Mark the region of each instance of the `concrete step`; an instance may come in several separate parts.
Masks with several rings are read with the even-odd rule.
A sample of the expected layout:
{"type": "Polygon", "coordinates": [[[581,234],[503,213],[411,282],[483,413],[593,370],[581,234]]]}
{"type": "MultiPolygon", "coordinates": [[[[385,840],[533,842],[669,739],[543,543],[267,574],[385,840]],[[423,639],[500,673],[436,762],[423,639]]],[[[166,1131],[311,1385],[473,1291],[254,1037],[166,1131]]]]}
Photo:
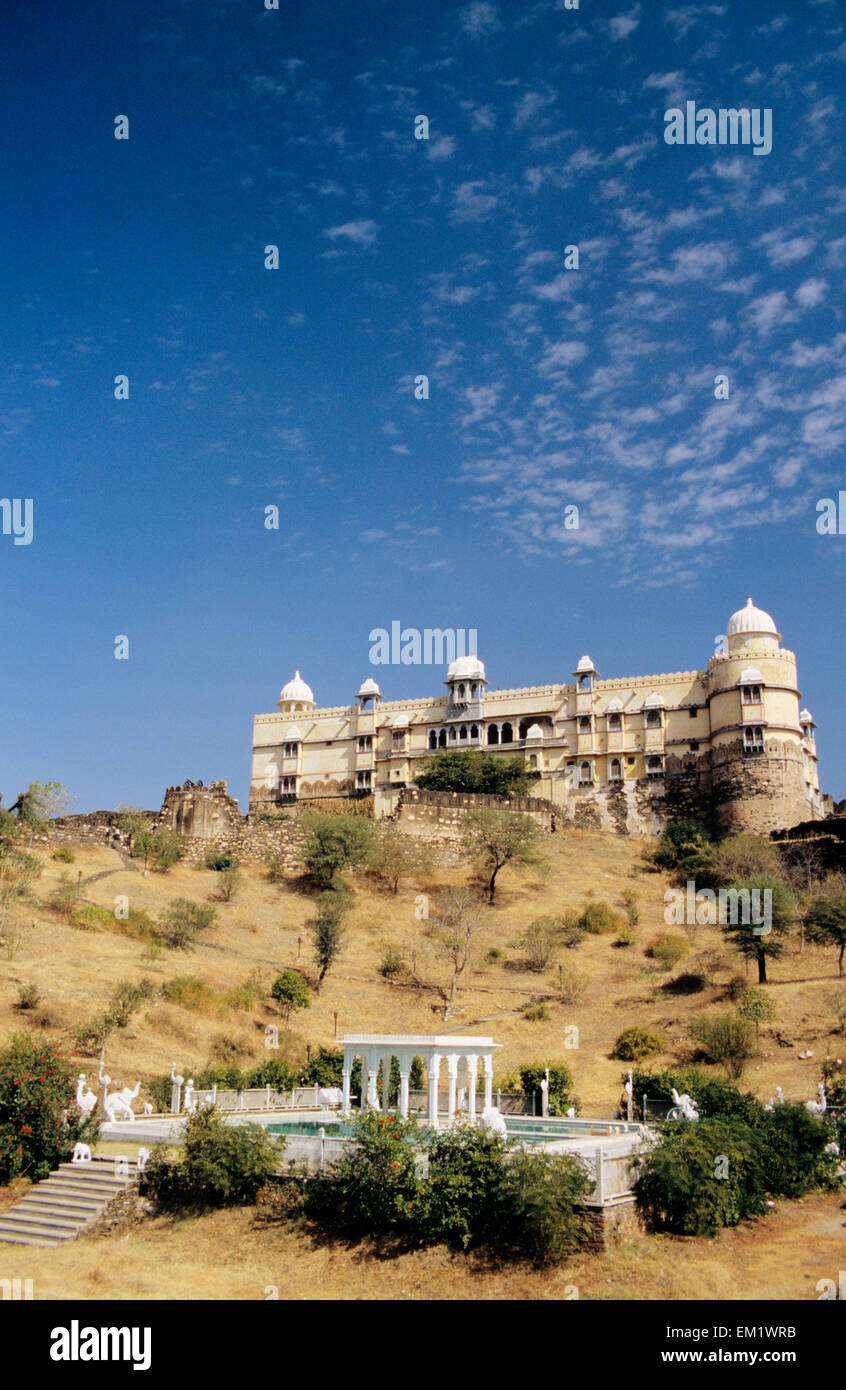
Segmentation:
{"type": "Polygon", "coordinates": [[[0,1232],[0,1241],[7,1243],[11,1243],[28,1246],[43,1247],[53,1247],[62,1242],[55,1239],[36,1236],[27,1235],[17,1232],[11,1233],[0,1232]]]}
{"type": "Polygon", "coordinates": [[[80,1216],[100,1212],[106,1204],[100,1199],[91,1197],[71,1196],[57,1194],[52,1195],[35,1192],[27,1195],[15,1207],[58,1207],[69,1212],[78,1212],[80,1216]]]}
{"type": "Polygon", "coordinates": [[[88,1181],[63,1175],[51,1176],[38,1185],[39,1187],[60,1189],[71,1191],[85,1192],[106,1197],[117,1195],[126,1189],[128,1183],[105,1181],[92,1179],[88,1181]]]}
{"type": "Polygon", "coordinates": [[[75,1203],[67,1203],[60,1200],[51,1201],[41,1198],[29,1200],[25,1198],[12,1209],[16,1212],[31,1217],[55,1215],[79,1222],[85,1222],[99,1215],[105,1208],[100,1204],[82,1206],[75,1203]]]}
{"type": "Polygon", "coordinates": [[[45,1212],[41,1209],[24,1208],[20,1204],[6,1213],[3,1222],[12,1222],[17,1226],[18,1224],[54,1227],[61,1229],[75,1230],[88,1221],[88,1217],[66,1212],[61,1210],[55,1213],[45,1212]]]}
{"type": "Polygon", "coordinates": [[[70,1228],[50,1225],[46,1220],[38,1224],[15,1219],[10,1213],[0,1223],[0,1240],[14,1239],[20,1236],[32,1236],[40,1239],[59,1242],[71,1238],[78,1233],[80,1227],[76,1225],[70,1228]]]}

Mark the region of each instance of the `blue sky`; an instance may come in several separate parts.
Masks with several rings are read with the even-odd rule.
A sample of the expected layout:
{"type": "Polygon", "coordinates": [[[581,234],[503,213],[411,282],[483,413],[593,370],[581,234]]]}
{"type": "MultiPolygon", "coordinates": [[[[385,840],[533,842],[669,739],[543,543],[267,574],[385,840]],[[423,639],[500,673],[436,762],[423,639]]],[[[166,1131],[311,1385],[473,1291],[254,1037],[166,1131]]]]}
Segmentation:
{"type": "Polygon", "coordinates": [[[0,496],[34,499],[35,534],[29,547],[0,534],[3,666],[0,790],[7,805],[32,777],[68,783],[82,811],[127,802],[156,808],[168,783],[225,778],[246,809],[253,714],[269,710],[296,666],[324,705],[347,703],[369,673],[389,698],[441,693],[442,669],[369,666],[369,631],[377,627],[475,627],[492,686],[565,681],[585,650],[605,677],[704,668],[729,615],[751,592],[797,654],[804,701],[816,715],[824,789],[845,795],[843,595],[846,537],[816,534],[816,501],[846,487],[844,76],[846,21],[837,3],[752,4],[474,3],[284,3],[277,13],[252,0],[6,4],[3,20],[0,416],[0,496]],[[663,111],[686,103],[772,109],[773,148],[666,145],[663,111]],[[130,140],[113,139],[116,115],[129,116],[130,140]],[[264,269],[265,245],[279,245],[280,269],[264,269]],[[564,247],[579,245],[579,270],[564,270],[564,247]],[[729,375],[730,399],[714,399],[716,374],[729,375]],[[579,531],[563,528],[567,504],[580,507],[579,531]],[[129,636],[130,660],[114,660],[116,635],[129,636]],[[114,400],[114,378],[129,376],[129,400],[114,400]],[[429,119],[429,141],[412,138],[418,114],[429,119]],[[429,400],[414,400],[413,382],[429,376],[429,400]],[[268,505],[280,507],[279,531],[264,528],[268,505]]]}

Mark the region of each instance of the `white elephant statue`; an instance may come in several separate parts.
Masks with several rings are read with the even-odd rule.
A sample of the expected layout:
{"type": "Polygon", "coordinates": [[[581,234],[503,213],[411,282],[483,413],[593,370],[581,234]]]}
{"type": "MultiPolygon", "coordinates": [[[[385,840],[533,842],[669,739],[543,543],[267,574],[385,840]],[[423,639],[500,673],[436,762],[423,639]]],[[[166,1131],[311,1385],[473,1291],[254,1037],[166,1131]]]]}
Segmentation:
{"type": "Polygon", "coordinates": [[[496,1106],[483,1108],[479,1122],[479,1127],[485,1132],[507,1138],[507,1128],[505,1119],[496,1106]]]}
{"type": "Polygon", "coordinates": [[[697,1108],[691,1097],[687,1093],[680,1095],[674,1087],[671,1091],[675,1108],[681,1112],[681,1117],[689,1121],[694,1121],[699,1119],[699,1113],[697,1108]]]}
{"type": "Polygon", "coordinates": [[[96,1095],[86,1083],[86,1078],[85,1074],[79,1074],[76,1092],[76,1103],[79,1109],[86,1115],[90,1115],[98,1103],[96,1095]]]}
{"type": "Polygon", "coordinates": [[[124,1115],[128,1120],[134,1122],[136,1118],[132,1108],[132,1101],[138,1096],[141,1084],[139,1080],[133,1089],[125,1087],[118,1091],[104,1094],[103,1107],[110,1121],[115,1122],[119,1113],[124,1115]]]}
{"type": "Polygon", "coordinates": [[[77,1164],[82,1163],[89,1163],[93,1160],[90,1146],[81,1142],[77,1142],[74,1147],[71,1157],[71,1163],[77,1164]]]}

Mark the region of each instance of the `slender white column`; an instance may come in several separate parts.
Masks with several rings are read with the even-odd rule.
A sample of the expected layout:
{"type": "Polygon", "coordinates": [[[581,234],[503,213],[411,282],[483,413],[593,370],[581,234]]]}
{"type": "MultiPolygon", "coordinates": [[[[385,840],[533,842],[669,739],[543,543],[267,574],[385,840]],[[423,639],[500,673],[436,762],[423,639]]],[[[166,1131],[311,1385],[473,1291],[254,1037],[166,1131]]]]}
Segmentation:
{"type": "Polygon", "coordinates": [[[439,1075],[441,1058],[439,1053],[435,1051],[431,1054],[428,1063],[428,1118],[430,1125],[434,1128],[438,1128],[438,1095],[439,1075]]]}
{"type": "Polygon", "coordinates": [[[382,1064],[382,1109],[384,1113],[387,1113],[389,1106],[392,1054],[387,1053],[383,1055],[382,1064]]]}
{"type": "Polygon", "coordinates": [[[458,1054],[449,1054],[447,1058],[449,1091],[448,1106],[448,1113],[451,1120],[454,1116],[456,1107],[456,1093],[458,1066],[459,1058],[458,1054]]]}
{"type": "Polygon", "coordinates": [[[345,1060],[342,1075],[342,1109],[344,1113],[350,1110],[351,1089],[351,1073],[352,1063],[345,1060]]]}
{"type": "Polygon", "coordinates": [[[379,1060],[378,1055],[374,1057],[368,1054],[368,1100],[369,1108],[379,1111],[379,1104],[377,1090],[377,1084],[379,1065],[379,1060]]]}
{"type": "Polygon", "coordinates": [[[475,1123],[476,1111],[476,1082],[478,1062],[478,1056],[474,1054],[469,1054],[466,1059],[467,1069],[468,1104],[468,1112],[470,1121],[475,1123]]]}
{"type": "Polygon", "coordinates": [[[401,1069],[400,1074],[400,1088],[399,1105],[401,1117],[407,1120],[409,1112],[409,1090],[410,1070],[406,1069],[401,1069]]]}
{"type": "Polygon", "coordinates": [[[492,1105],[493,1058],[489,1054],[483,1058],[484,1082],[484,1107],[489,1109],[492,1105]]]}

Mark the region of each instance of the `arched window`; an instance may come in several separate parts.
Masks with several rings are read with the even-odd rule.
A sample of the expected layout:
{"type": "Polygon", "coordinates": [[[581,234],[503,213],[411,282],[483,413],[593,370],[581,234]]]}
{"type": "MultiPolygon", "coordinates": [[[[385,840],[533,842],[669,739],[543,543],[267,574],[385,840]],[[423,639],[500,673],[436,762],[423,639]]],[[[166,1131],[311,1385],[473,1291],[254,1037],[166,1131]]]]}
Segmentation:
{"type": "Polygon", "coordinates": [[[582,761],[579,766],[579,781],[580,785],[592,784],[593,780],[593,773],[592,764],[588,761],[582,761]]]}
{"type": "Polygon", "coordinates": [[[502,725],[501,740],[502,743],[513,743],[513,728],[511,722],[507,722],[502,725]]]}
{"type": "Polygon", "coordinates": [[[742,704],[760,704],[762,696],[761,693],[761,686],[758,684],[750,684],[742,687],[742,704]]]}
{"type": "Polygon", "coordinates": [[[645,724],[647,728],[658,728],[662,727],[662,712],[658,709],[647,709],[645,713],[645,724]]]}
{"type": "Polygon", "coordinates": [[[590,734],[592,727],[592,718],[589,716],[580,716],[578,722],[578,727],[579,733],[586,734],[590,734]]]}
{"type": "Polygon", "coordinates": [[[465,687],[463,683],[458,685],[457,694],[459,700],[463,700],[465,697],[465,687]]]}
{"type": "Polygon", "coordinates": [[[610,760],[609,771],[609,781],[618,781],[622,780],[622,764],[620,758],[614,758],[610,760]]]}
{"type": "Polygon", "coordinates": [[[609,731],[614,731],[618,732],[622,730],[622,717],[620,713],[611,713],[608,717],[608,727],[609,731]]]}
{"type": "Polygon", "coordinates": [[[492,724],[487,727],[487,743],[490,745],[494,745],[499,743],[499,731],[497,725],[492,724]]]}
{"type": "Polygon", "coordinates": [[[454,727],[449,730],[449,737],[450,741],[456,741],[456,731],[454,727]]]}
{"type": "Polygon", "coordinates": [[[442,729],[439,731],[438,740],[438,748],[445,748],[447,741],[446,731],[442,729]]]}
{"type": "Polygon", "coordinates": [[[474,724],[471,726],[470,733],[470,739],[477,742],[479,734],[478,730],[478,726],[474,724]]]}
{"type": "Polygon", "coordinates": [[[538,760],[536,754],[529,754],[529,767],[536,771],[538,760]]]}
{"type": "Polygon", "coordinates": [[[463,742],[467,740],[467,726],[461,726],[460,731],[460,738],[463,742]]]}
{"type": "Polygon", "coordinates": [[[648,756],[646,763],[647,778],[659,778],[663,776],[664,770],[663,759],[658,756],[648,756]]]}
{"type": "Polygon", "coordinates": [[[438,741],[437,730],[430,730],[428,737],[428,745],[429,749],[436,749],[438,741]]]}

